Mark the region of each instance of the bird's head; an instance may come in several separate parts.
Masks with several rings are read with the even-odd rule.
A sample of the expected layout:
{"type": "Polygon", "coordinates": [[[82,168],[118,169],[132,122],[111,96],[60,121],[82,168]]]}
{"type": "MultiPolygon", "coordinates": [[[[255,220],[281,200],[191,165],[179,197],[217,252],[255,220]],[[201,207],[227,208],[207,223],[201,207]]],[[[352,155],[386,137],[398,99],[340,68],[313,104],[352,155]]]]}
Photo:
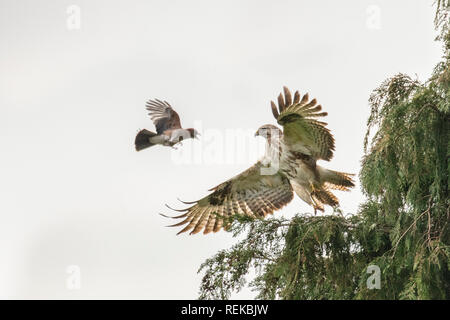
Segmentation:
{"type": "Polygon", "coordinates": [[[270,124],[267,124],[262,126],[256,131],[255,136],[261,136],[265,138],[269,141],[273,138],[271,137],[280,137],[282,133],[282,132],[279,128],[275,126],[270,124]]]}
{"type": "Polygon", "coordinates": [[[197,130],[193,128],[188,128],[190,129],[186,129],[189,131],[191,139],[192,138],[199,139],[198,136],[199,138],[200,134],[197,130]]]}

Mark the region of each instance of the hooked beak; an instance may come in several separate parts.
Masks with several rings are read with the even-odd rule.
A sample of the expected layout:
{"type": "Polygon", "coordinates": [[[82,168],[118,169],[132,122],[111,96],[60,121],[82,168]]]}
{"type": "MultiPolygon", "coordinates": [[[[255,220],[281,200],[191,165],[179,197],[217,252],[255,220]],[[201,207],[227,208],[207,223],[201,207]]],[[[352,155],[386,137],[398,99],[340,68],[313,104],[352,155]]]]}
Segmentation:
{"type": "Polygon", "coordinates": [[[257,132],[253,135],[256,137],[260,135],[259,132],[260,131],[255,131],[257,132]]]}
{"type": "Polygon", "coordinates": [[[200,135],[201,137],[200,133],[197,133],[194,138],[198,140],[200,140],[199,137],[200,135]]]}

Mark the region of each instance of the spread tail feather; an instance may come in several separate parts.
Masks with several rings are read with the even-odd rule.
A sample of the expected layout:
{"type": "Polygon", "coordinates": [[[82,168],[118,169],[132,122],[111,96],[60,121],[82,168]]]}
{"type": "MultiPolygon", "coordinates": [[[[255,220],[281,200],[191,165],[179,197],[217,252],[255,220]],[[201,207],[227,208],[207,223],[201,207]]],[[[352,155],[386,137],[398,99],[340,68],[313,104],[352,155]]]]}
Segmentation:
{"type": "Polygon", "coordinates": [[[156,136],[157,134],[153,132],[144,129],[140,131],[139,131],[135,139],[135,145],[136,151],[139,151],[149,147],[156,145],[150,142],[150,138],[156,136]]]}
{"type": "Polygon", "coordinates": [[[324,167],[317,166],[321,182],[325,184],[325,186],[331,189],[335,189],[339,190],[346,191],[355,186],[354,182],[352,178],[353,174],[344,173],[323,168],[324,167]]]}

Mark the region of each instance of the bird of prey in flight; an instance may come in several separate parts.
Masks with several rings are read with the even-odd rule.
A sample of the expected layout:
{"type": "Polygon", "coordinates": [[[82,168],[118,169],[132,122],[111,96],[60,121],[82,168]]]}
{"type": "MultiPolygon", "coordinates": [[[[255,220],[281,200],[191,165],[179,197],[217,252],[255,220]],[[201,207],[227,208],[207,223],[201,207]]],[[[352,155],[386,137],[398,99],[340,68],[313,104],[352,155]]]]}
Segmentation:
{"type": "Polygon", "coordinates": [[[135,147],[137,151],[159,144],[160,145],[174,147],[178,143],[185,139],[192,138],[197,138],[199,134],[195,129],[191,128],[186,129],[182,128],[179,115],[170,105],[167,101],[161,101],[157,99],[153,100],[149,100],[146,104],[146,108],[149,112],[149,114],[156,128],[156,133],[150,131],[145,129],[139,131],[135,139],[135,147]]]}
{"type": "Polygon", "coordinates": [[[340,203],[330,190],[334,189],[347,191],[355,185],[350,174],[327,169],[316,164],[319,159],[328,161],[332,158],[335,147],[333,136],[326,127],[327,124],[316,119],[327,115],[317,103],[316,99],[310,100],[307,93],[301,97],[298,91],[292,96],[288,88],[284,87],[284,94],[278,95],[278,106],[271,100],[272,112],[278,124],[283,127],[283,131],[274,125],[269,124],[261,126],[254,135],[266,138],[266,149],[264,157],[254,165],[240,174],[211,189],[212,193],[196,202],[183,202],[194,205],[183,210],[175,210],[183,213],[172,218],[184,220],[171,226],[187,225],[178,233],[189,231],[192,235],[203,230],[205,234],[212,231],[216,232],[223,228],[227,229],[230,223],[228,218],[235,214],[246,215],[253,218],[262,218],[289,203],[294,198],[294,192],[304,201],[313,207],[315,212],[319,210],[324,212],[324,205],[335,207],[340,203]]]}

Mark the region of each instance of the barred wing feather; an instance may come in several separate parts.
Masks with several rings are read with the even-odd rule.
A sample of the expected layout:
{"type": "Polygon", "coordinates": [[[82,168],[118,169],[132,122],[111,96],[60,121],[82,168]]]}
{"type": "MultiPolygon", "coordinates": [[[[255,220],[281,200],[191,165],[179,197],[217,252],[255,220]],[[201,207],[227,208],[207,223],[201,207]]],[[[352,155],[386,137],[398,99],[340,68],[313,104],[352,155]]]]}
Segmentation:
{"type": "Polygon", "coordinates": [[[203,230],[204,235],[212,231],[216,232],[223,228],[227,229],[229,221],[227,218],[235,214],[246,215],[253,218],[263,218],[268,215],[281,208],[292,200],[293,196],[293,191],[288,179],[280,173],[272,175],[261,175],[262,162],[257,162],[256,164],[242,173],[227,181],[211,189],[211,194],[195,202],[193,206],[184,210],[177,210],[185,213],[171,218],[180,219],[184,220],[171,226],[177,226],[186,225],[178,234],[189,231],[191,235],[203,230]]]}
{"type": "Polygon", "coordinates": [[[275,103],[271,100],[271,106],[273,114],[279,124],[283,126],[284,131],[283,142],[291,151],[300,152],[306,155],[311,156],[315,159],[321,159],[329,161],[332,157],[335,148],[334,139],[328,128],[326,123],[315,119],[326,116],[327,112],[321,112],[322,106],[317,104],[317,99],[309,100],[308,93],[301,97],[300,93],[296,91],[293,99],[288,88],[284,87],[284,98],[282,93],[278,96],[278,109],[275,103]]]}

